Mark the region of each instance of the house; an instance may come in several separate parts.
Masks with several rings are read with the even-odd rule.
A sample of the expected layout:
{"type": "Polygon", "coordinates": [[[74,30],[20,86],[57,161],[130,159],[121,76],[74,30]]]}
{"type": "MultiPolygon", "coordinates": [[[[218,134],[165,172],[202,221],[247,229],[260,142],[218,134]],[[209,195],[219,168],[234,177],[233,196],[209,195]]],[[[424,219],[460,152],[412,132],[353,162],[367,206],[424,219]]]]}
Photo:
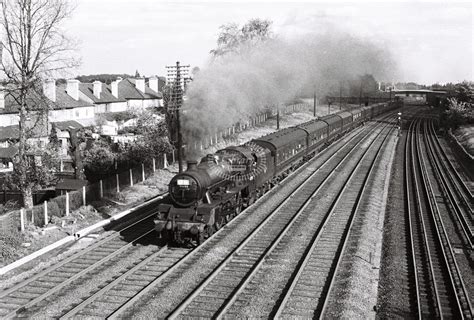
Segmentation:
{"type": "Polygon", "coordinates": [[[142,110],[148,108],[158,107],[162,106],[162,95],[158,90],[158,86],[159,82],[158,78],[153,77],[149,78],[148,85],[145,84],[145,78],[128,78],[123,80],[120,78],[112,82],[109,87],[112,94],[117,98],[126,100],[128,109],[137,110],[142,110]]]}
{"type": "Polygon", "coordinates": [[[13,158],[18,151],[17,147],[15,146],[11,146],[4,148],[5,147],[0,147],[0,173],[10,172],[13,171],[13,158]]]}
{"type": "Polygon", "coordinates": [[[44,88],[44,92],[46,96],[52,103],[52,107],[49,111],[49,122],[58,122],[68,120],[74,120],[80,123],[84,126],[90,126],[95,125],[95,108],[94,104],[80,99],[79,81],[74,79],[68,80],[66,85],[62,84],[56,86],[54,80],[45,81],[44,88]]]}
{"type": "Polygon", "coordinates": [[[95,114],[99,114],[109,112],[121,112],[127,110],[127,102],[124,98],[120,98],[113,95],[110,87],[104,84],[99,81],[95,81],[92,83],[79,83],[79,99],[86,102],[94,104],[95,108],[95,114]]]}
{"type": "Polygon", "coordinates": [[[79,130],[85,127],[78,122],[74,120],[69,120],[65,121],[54,122],[52,126],[52,130],[56,130],[56,134],[61,144],[60,155],[63,158],[68,157],[69,146],[70,136],[70,130],[79,130]]]}

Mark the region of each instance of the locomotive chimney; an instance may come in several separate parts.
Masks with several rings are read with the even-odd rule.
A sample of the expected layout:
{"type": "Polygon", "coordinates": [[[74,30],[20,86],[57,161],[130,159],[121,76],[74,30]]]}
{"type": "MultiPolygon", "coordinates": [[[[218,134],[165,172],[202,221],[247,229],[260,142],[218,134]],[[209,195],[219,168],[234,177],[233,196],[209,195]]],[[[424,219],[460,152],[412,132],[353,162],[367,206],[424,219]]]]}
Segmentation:
{"type": "Polygon", "coordinates": [[[197,168],[197,161],[188,161],[187,164],[187,171],[194,170],[198,169],[197,168]]]}

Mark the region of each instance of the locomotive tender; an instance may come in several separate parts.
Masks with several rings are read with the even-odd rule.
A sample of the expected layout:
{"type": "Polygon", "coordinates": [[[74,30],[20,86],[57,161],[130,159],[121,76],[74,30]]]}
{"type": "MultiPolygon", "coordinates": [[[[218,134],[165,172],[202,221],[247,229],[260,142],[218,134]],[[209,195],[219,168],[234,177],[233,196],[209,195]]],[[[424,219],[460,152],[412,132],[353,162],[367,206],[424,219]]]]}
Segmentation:
{"type": "Polygon", "coordinates": [[[157,216],[154,221],[156,229],[162,238],[179,243],[192,242],[199,244],[238,214],[285,177],[293,170],[343,134],[366,121],[399,106],[400,101],[357,108],[350,111],[343,111],[275,132],[259,138],[240,146],[231,146],[204,157],[200,162],[188,162],[187,171],[175,175],[169,183],[169,200],[159,205],[157,216]]]}

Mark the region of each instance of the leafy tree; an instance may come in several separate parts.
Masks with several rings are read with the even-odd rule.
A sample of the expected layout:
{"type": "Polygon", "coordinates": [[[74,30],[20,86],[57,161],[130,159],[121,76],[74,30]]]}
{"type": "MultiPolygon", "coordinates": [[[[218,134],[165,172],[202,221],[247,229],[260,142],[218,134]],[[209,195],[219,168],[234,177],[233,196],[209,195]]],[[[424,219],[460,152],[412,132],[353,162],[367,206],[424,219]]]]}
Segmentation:
{"type": "Polygon", "coordinates": [[[5,75],[6,89],[7,93],[13,98],[18,107],[19,119],[19,132],[18,153],[14,160],[14,170],[12,180],[17,188],[22,192],[25,207],[29,208],[33,205],[32,190],[44,184],[43,178],[48,178],[43,174],[49,170],[44,170],[45,166],[49,161],[41,161],[43,165],[38,165],[38,161],[31,161],[31,150],[26,140],[33,136],[35,128],[40,121],[33,121],[28,124],[28,119],[42,119],[41,114],[46,114],[49,107],[49,102],[42,93],[42,84],[41,80],[53,76],[59,72],[74,66],[78,64],[71,54],[73,49],[71,41],[62,34],[60,27],[71,11],[69,4],[64,0],[3,0],[0,5],[0,32],[2,36],[3,58],[0,62],[0,71],[5,75]]]}
{"type": "Polygon", "coordinates": [[[86,173],[90,176],[97,175],[97,174],[101,175],[109,172],[113,167],[116,156],[112,150],[110,144],[100,138],[99,140],[94,140],[90,148],[84,151],[83,162],[85,169],[86,173]]]}
{"type": "Polygon", "coordinates": [[[238,53],[245,47],[251,46],[267,40],[272,37],[271,27],[273,21],[255,18],[257,19],[251,19],[240,28],[237,23],[229,23],[219,27],[220,31],[217,41],[217,48],[210,51],[211,54],[215,57],[222,56],[231,53],[238,53]]]}
{"type": "Polygon", "coordinates": [[[71,157],[73,161],[74,174],[76,179],[85,179],[84,169],[83,162],[83,154],[82,150],[85,143],[85,138],[84,134],[81,130],[75,129],[68,129],[70,137],[70,141],[69,152],[71,157]]]}
{"type": "Polygon", "coordinates": [[[51,131],[49,137],[49,144],[50,148],[56,151],[58,151],[59,150],[61,146],[61,142],[58,137],[55,123],[53,122],[51,125],[51,131]]]}

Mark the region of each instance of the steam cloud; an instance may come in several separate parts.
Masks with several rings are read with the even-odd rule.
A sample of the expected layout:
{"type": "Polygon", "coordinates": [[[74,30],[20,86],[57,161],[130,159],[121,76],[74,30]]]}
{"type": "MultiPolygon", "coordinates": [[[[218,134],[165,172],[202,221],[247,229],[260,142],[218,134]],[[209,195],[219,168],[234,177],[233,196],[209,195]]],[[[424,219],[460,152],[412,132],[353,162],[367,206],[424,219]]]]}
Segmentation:
{"type": "Polygon", "coordinates": [[[339,82],[349,80],[364,74],[371,74],[377,79],[389,79],[394,67],[394,63],[388,51],[365,40],[359,39],[342,32],[333,32],[319,35],[306,36],[302,39],[285,40],[281,39],[270,40],[253,47],[241,48],[240,53],[227,55],[210,62],[197,75],[188,88],[186,101],[184,107],[186,111],[181,118],[185,141],[191,143],[204,136],[229,127],[241,120],[245,120],[268,107],[287,102],[297,97],[312,96],[314,89],[321,98],[332,89],[339,87],[339,82]]]}

